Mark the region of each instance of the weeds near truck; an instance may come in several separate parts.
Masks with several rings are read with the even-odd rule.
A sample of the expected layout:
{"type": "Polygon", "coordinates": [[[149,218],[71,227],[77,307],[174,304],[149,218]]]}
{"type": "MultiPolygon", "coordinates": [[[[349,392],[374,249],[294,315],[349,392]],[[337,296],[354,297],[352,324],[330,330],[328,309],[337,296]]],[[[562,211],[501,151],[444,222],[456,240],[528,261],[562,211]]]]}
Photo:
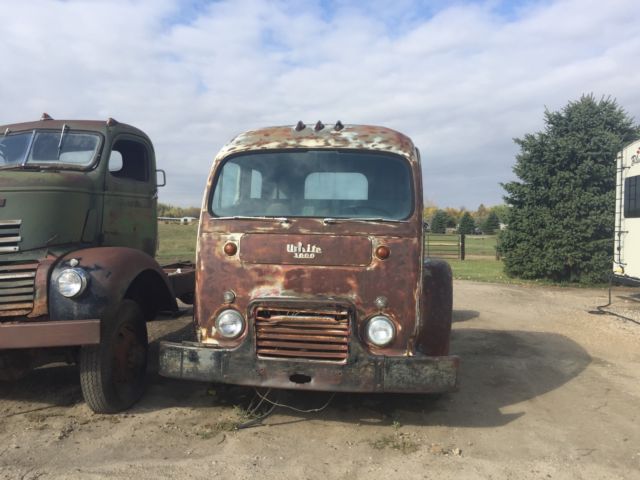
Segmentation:
{"type": "Polygon", "coordinates": [[[396,430],[392,434],[388,434],[370,442],[370,444],[373,448],[378,450],[391,449],[399,451],[404,454],[415,453],[421,445],[408,434],[396,430]]]}
{"type": "Polygon", "coordinates": [[[239,420],[224,420],[216,422],[212,423],[203,425],[196,433],[199,438],[203,440],[207,440],[215,437],[222,433],[236,431],[239,420]]]}

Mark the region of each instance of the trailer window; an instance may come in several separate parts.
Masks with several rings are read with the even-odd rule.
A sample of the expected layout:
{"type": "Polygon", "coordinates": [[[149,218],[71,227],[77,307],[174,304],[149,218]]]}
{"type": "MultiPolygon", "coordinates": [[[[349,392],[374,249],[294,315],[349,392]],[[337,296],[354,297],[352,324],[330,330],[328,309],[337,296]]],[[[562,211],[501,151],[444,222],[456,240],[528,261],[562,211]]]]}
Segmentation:
{"type": "Polygon", "coordinates": [[[624,214],[625,218],[636,218],[640,217],[640,175],[636,175],[625,179],[624,190],[624,214]]]}

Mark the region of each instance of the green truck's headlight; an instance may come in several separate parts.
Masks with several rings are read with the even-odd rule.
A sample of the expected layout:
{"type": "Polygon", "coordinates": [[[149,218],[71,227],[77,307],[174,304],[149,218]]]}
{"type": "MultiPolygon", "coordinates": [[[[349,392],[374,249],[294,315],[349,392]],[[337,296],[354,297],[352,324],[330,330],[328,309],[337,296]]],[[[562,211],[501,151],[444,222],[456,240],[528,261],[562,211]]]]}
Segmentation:
{"type": "Polygon", "coordinates": [[[85,291],[87,287],[89,279],[88,274],[83,269],[77,268],[67,268],[61,272],[57,279],[57,287],[60,294],[68,298],[77,297],[85,291]]]}

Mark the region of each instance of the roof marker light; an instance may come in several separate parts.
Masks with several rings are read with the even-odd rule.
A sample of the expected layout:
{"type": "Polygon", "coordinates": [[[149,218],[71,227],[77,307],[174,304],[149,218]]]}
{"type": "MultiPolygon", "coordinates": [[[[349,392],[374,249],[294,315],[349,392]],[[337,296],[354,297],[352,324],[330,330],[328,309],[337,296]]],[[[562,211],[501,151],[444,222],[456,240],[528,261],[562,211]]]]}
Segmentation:
{"type": "Polygon", "coordinates": [[[295,129],[297,131],[301,131],[305,129],[306,127],[306,126],[301,120],[296,124],[295,129]]]}
{"type": "Polygon", "coordinates": [[[106,125],[109,126],[114,126],[118,124],[119,122],[113,118],[109,117],[106,122],[106,125]]]}
{"type": "Polygon", "coordinates": [[[319,131],[323,129],[324,129],[325,125],[319,120],[315,125],[314,129],[315,131],[319,131]]]}
{"type": "Polygon", "coordinates": [[[44,112],[41,117],[40,119],[41,121],[48,120],[53,120],[53,119],[48,113],[44,112]]]}
{"type": "Polygon", "coordinates": [[[340,120],[338,120],[335,125],[334,128],[336,131],[339,131],[343,129],[344,127],[344,126],[340,120]]]}

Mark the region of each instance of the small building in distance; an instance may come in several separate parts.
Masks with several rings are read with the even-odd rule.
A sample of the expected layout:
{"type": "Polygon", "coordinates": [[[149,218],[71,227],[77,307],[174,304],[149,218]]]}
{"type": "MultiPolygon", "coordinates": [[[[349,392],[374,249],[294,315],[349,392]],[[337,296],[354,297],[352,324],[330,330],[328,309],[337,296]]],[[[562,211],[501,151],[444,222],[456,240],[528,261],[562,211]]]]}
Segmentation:
{"type": "Polygon", "coordinates": [[[188,225],[198,220],[196,217],[186,216],[182,217],[158,217],[158,221],[167,224],[171,223],[175,223],[183,225],[188,225]]]}

